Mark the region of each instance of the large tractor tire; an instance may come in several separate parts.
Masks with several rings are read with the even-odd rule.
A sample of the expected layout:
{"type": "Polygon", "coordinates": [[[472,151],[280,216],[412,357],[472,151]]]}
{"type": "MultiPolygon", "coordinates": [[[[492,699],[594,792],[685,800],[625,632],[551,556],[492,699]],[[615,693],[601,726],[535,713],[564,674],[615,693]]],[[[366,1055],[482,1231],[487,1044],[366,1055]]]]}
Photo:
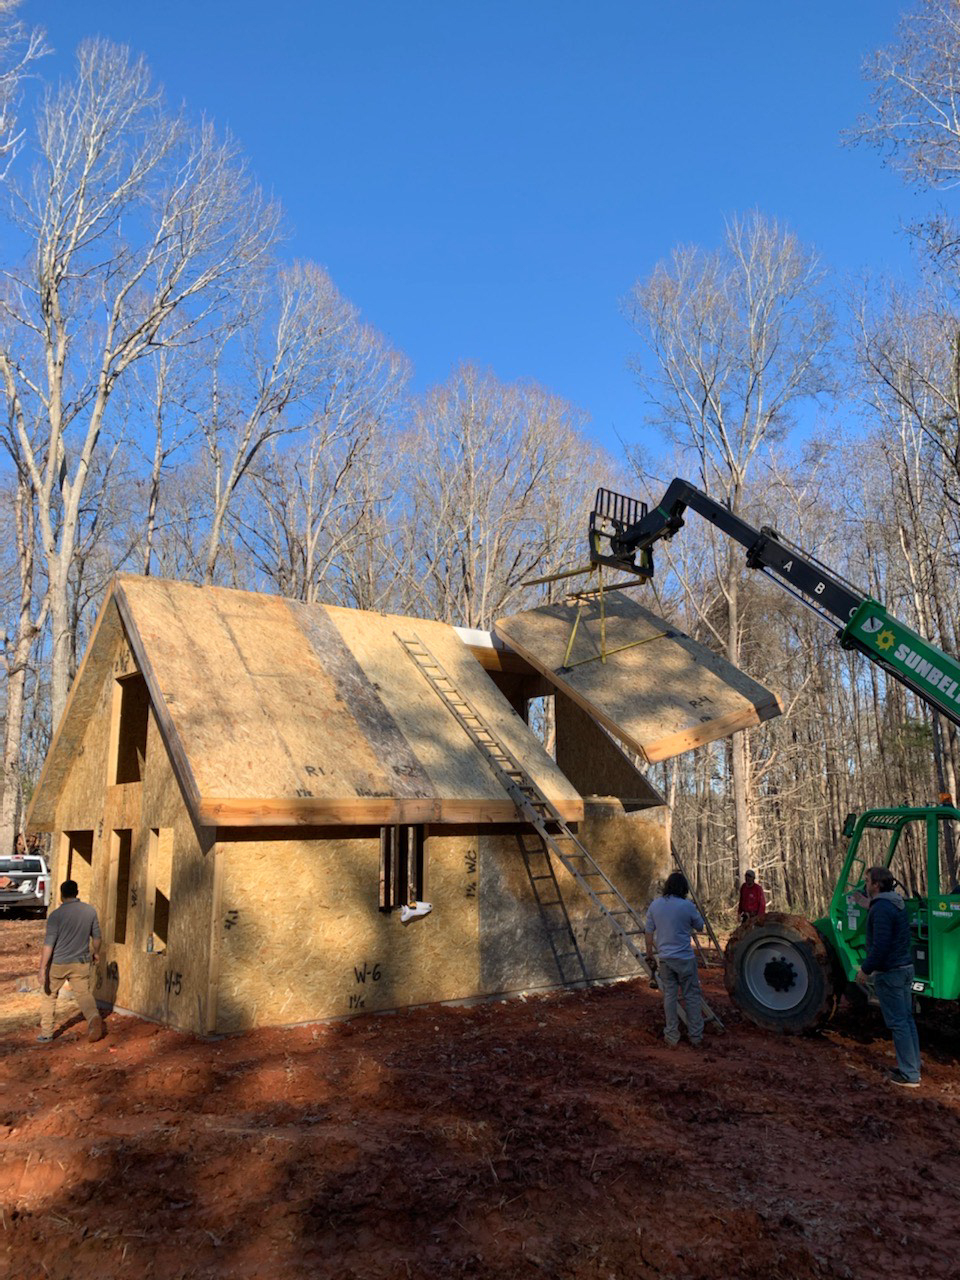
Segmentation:
{"type": "Polygon", "coordinates": [[[813,925],[802,917],[772,911],[761,921],[751,921],[740,926],[729,939],[725,951],[725,985],[733,1000],[748,1019],[764,1029],[788,1033],[797,1033],[813,1029],[830,1019],[836,1002],[834,967],[829,950],[813,925]]]}

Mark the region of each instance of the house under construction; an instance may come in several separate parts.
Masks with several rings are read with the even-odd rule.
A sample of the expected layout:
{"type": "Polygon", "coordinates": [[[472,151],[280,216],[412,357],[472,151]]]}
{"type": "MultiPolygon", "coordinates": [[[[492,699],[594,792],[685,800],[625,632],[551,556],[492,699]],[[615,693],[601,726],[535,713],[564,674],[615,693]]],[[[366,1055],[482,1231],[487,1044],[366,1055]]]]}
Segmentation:
{"type": "Polygon", "coordinates": [[[668,861],[664,801],[615,740],[646,761],[669,757],[778,714],[776,697],[617,591],[579,604],[548,606],[498,622],[496,635],[459,631],[446,624],[133,576],[120,576],[105,601],[33,800],[29,826],[54,833],[54,883],[71,877],[100,914],[104,940],[96,981],[99,1000],[184,1029],[216,1033],[612,978],[637,972],[625,939],[637,926],[623,902],[643,909],[668,861]],[[526,721],[529,704],[552,698],[556,750],[550,755],[526,721]]]}

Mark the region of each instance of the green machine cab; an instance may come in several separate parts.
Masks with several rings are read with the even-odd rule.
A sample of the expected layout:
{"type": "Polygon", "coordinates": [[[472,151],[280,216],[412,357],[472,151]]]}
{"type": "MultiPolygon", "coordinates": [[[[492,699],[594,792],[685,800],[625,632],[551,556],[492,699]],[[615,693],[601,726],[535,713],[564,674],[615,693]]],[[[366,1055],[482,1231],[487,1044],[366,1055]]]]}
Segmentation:
{"type": "Polygon", "coordinates": [[[960,893],[958,884],[950,883],[944,851],[950,835],[946,825],[960,823],[960,810],[945,805],[936,807],[900,807],[871,810],[859,816],[849,815],[843,831],[850,841],[827,915],[814,924],[831,950],[845,981],[852,982],[867,950],[865,935],[867,908],[859,899],[863,893],[865,872],[872,865],[888,867],[902,888],[910,924],[915,974],[913,989],[918,996],[940,1000],[960,999],[960,893]],[[902,847],[912,838],[921,858],[919,884],[911,884],[912,873],[903,867],[902,847]]]}

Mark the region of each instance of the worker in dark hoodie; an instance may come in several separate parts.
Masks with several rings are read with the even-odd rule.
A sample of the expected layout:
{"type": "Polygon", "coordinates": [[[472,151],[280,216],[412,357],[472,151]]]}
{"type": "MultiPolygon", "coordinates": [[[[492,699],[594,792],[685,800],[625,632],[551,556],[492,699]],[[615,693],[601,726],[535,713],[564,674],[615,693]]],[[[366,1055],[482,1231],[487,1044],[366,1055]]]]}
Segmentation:
{"type": "Polygon", "coordinates": [[[869,907],[866,925],[867,953],[855,980],[865,987],[872,974],[874,988],[886,1026],[891,1030],[898,1067],[889,1073],[890,1082],[903,1087],[920,1087],[921,1063],[918,1034],[913,1014],[912,982],[914,976],[909,921],[902,897],[894,889],[894,879],[888,868],[872,867],[866,872],[866,885],[869,907]]]}

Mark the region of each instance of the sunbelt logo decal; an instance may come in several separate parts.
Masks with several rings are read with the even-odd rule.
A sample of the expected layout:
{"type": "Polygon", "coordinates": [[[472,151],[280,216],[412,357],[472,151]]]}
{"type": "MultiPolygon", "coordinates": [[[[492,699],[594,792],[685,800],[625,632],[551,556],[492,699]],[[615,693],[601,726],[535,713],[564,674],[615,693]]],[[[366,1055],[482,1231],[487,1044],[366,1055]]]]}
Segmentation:
{"type": "Polygon", "coordinates": [[[894,632],[886,627],[882,619],[870,617],[863,622],[861,629],[864,634],[876,636],[875,645],[882,650],[889,650],[895,644],[896,638],[894,632]]]}
{"type": "Polygon", "coordinates": [[[919,682],[926,684],[942,696],[941,701],[950,701],[960,704],[960,669],[954,665],[946,666],[949,660],[939,654],[934,661],[926,652],[918,650],[905,641],[898,642],[897,634],[882,618],[867,617],[860,626],[861,633],[870,638],[871,646],[887,656],[891,663],[909,673],[919,682]]]}

